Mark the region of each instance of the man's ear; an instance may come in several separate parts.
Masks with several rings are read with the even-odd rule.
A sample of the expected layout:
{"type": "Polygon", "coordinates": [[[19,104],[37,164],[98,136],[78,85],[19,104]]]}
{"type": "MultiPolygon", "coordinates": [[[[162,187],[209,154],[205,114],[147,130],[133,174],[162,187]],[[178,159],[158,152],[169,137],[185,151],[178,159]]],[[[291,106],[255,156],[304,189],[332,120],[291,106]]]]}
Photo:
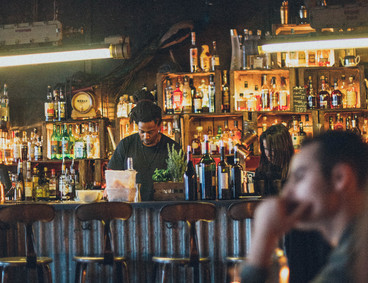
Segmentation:
{"type": "Polygon", "coordinates": [[[345,163],[340,163],[336,165],[335,165],[333,169],[332,168],[331,181],[332,185],[333,183],[333,188],[336,192],[340,192],[352,186],[352,184],[355,188],[357,183],[356,175],[353,169],[349,164],[345,163]]]}

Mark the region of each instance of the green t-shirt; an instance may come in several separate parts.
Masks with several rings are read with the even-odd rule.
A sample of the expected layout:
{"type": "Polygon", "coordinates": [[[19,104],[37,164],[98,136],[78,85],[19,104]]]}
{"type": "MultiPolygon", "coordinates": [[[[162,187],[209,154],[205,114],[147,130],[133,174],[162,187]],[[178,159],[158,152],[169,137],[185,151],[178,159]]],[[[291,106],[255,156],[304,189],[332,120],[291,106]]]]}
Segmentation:
{"type": "Polygon", "coordinates": [[[133,157],[133,168],[138,172],[136,182],[141,184],[141,200],[146,201],[153,200],[153,183],[152,176],[156,168],[161,169],[166,169],[167,167],[166,159],[168,158],[167,145],[168,143],[172,148],[172,144],[175,144],[175,149],[177,150],[181,149],[179,144],[165,135],[161,134],[161,138],[158,144],[152,147],[144,146],[140,139],[139,134],[137,133],[127,137],[120,141],[111,159],[108,164],[108,169],[119,170],[126,170],[128,157],[133,157]]]}

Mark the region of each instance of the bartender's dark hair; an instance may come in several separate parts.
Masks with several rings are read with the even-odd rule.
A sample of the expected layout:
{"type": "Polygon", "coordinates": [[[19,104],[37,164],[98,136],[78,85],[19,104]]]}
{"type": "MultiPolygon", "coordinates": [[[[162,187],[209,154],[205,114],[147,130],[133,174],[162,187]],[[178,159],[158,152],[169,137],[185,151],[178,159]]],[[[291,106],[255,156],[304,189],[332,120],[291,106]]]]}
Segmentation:
{"type": "Polygon", "coordinates": [[[356,175],[359,187],[363,190],[366,189],[366,185],[368,184],[368,145],[362,141],[361,137],[352,132],[340,131],[333,131],[331,130],[313,138],[305,140],[302,147],[312,144],[318,144],[318,148],[315,155],[316,159],[320,165],[322,173],[328,181],[331,177],[332,171],[336,164],[343,163],[349,164],[353,169],[356,175]]]}
{"type": "Polygon", "coordinates": [[[153,102],[154,102],[154,98],[155,99],[151,92],[150,92],[146,90],[142,89],[134,93],[133,96],[134,103],[138,103],[140,101],[145,100],[149,100],[153,102]]]}
{"type": "Polygon", "coordinates": [[[160,125],[162,120],[162,113],[161,108],[148,99],[144,99],[139,101],[129,114],[130,122],[134,122],[133,121],[137,124],[140,122],[148,122],[153,121],[158,125],[160,125]]]}
{"type": "Polygon", "coordinates": [[[273,125],[261,134],[260,139],[260,146],[261,154],[259,166],[260,171],[265,173],[267,175],[271,173],[271,168],[275,165],[280,168],[281,172],[281,180],[285,181],[287,177],[289,169],[289,164],[294,153],[294,149],[289,131],[283,124],[277,124],[273,125]],[[269,161],[265,154],[265,150],[263,142],[265,139],[267,147],[269,153],[270,159],[269,161]]]}

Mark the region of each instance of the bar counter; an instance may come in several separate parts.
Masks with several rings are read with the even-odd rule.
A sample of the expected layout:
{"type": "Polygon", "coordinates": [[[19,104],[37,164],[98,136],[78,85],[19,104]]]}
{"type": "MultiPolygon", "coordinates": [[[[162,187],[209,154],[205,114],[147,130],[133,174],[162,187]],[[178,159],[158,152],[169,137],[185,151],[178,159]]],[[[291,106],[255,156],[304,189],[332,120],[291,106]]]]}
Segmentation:
{"type": "MultiPolygon", "coordinates": [[[[112,225],[112,233],[114,248],[117,255],[123,255],[129,258],[129,269],[131,282],[152,282],[151,276],[153,265],[150,258],[154,255],[167,254],[171,255],[188,254],[188,241],[182,228],[183,223],[179,224],[177,228],[168,226],[160,221],[159,212],[162,207],[173,202],[156,201],[148,202],[131,203],[133,210],[131,218],[126,221],[117,220],[112,225]]],[[[103,231],[98,221],[80,223],[74,216],[74,210],[82,202],[71,202],[49,203],[55,208],[56,214],[54,220],[48,223],[35,223],[33,227],[34,231],[37,255],[51,256],[54,260],[51,265],[53,281],[59,283],[65,283],[74,282],[75,264],[72,259],[74,255],[84,255],[102,252],[103,231]]],[[[227,209],[233,203],[244,201],[253,202],[259,202],[257,196],[243,200],[210,201],[216,205],[217,211],[216,221],[208,223],[204,222],[197,225],[198,240],[202,256],[209,256],[211,260],[211,282],[223,282],[224,270],[224,257],[231,255],[245,255],[249,249],[251,230],[251,220],[239,221],[233,221],[227,215],[227,209]]],[[[0,252],[0,256],[9,256],[25,254],[24,247],[24,229],[22,225],[10,227],[0,225],[1,244],[0,252]]],[[[113,282],[108,278],[111,273],[111,269],[90,265],[87,271],[87,282],[113,282]]],[[[1,207],[15,203],[6,203],[1,207]]]]}

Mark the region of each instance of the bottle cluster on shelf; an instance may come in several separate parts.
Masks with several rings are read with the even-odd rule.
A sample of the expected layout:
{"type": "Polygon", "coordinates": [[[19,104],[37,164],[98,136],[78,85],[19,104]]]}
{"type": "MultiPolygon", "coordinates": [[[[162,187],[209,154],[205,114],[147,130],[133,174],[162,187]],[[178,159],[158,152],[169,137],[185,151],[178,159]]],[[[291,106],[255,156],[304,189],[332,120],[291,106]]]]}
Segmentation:
{"type": "Polygon", "coordinates": [[[62,121],[67,119],[67,109],[66,98],[64,93],[64,89],[63,87],[52,89],[52,87],[48,85],[47,92],[47,98],[44,104],[45,112],[45,121],[62,121]]]}
{"type": "Polygon", "coordinates": [[[240,166],[237,146],[234,147],[234,161],[232,165],[229,165],[225,157],[225,147],[223,141],[220,141],[220,160],[217,165],[210,152],[210,144],[208,136],[206,134],[204,137],[205,150],[200,160],[196,165],[196,170],[194,167],[191,155],[193,150],[189,145],[187,149],[187,167],[184,176],[185,200],[197,200],[197,193],[199,190],[200,200],[231,199],[237,199],[242,196],[249,195],[256,195],[256,193],[253,186],[248,183],[247,176],[241,164],[240,166]]]}
{"type": "Polygon", "coordinates": [[[364,116],[363,119],[363,123],[361,118],[359,121],[359,114],[357,113],[348,113],[344,112],[346,113],[337,113],[333,115],[328,115],[328,129],[331,130],[337,130],[350,131],[362,137],[362,138],[364,142],[368,142],[368,118],[364,116]]]}
{"type": "Polygon", "coordinates": [[[100,144],[98,123],[88,122],[90,123],[72,124],[53,124],[52,127],[53,127],[51,136],[48,140],[47,149],[48,147],[48,159],[71,159],[100,158],[100,144]]]}
{"type": "Polygon", "coordinates": [[[17,174],[11,174],[12,187],[8,191],[6,195],[7,200],[22,201],[45,201],[68,200],[73,200],[75,196],[75,191],[82,188],[79,182],[79,175],[74,165],[74,159],[68,170],[63,161],[61,174],[57,177],[55,169],[51,169],[50,174],[47,167],[33,167],[30,161],[26,161],[25,176],[23,170],[23,162],[19,160],[18,163],[17,174]]]}
{"type": "Polygon", "coordinates": [[[42,136],[38,135],[37,129],[34,129],[28,138],[26,131],[22,131],[22,137],[20,131],[0,131],[0,163],[10,165],[19,161],[24,161],[28,160],[30,161],[43,159],[43,140],[42,136]]]}
{"type": "Polygon", "coordinates": [[[260,88],[256,81],[252,81],[253,84],[250,86],[247,80],[243,81],[243,86],[238,88],[236,91],[235,100],[235,111],[285,111],[290,110],[290,95],[287,86],[286,78],[282,75],[278,81],[276,76],[272,76],[270,80],[266,73],[261,76],[261,86],[260,88]]]}
{"type": "Polygon", "coordinates": [[[209,153],[213,155],[217,155],[220,154],[220,143],[222,143],[224,150],[225,154],[233,154],[234,150],[234,146],[241,143],[242,135],[241,129],[239,129],[237,120],[234,120],[234,127],[230,129],[228,125],[228,121],[226,119],[224,122],[224,126],[217,126],[217,132],[214,133],[211,126],[204,130],[202,126],[197,127],[197,134],[194,135],[191,144],[192,155],[200,155],[205,153],[206,147],[206,143],[203,137],[207,136],[208,139],[209,153]]]}
{"type": "Polygon", "coordinates": [[[128,94],[125,94],[119,97],[119,101],[117,105],[117,110],[116,114],[117,118],[127,118],[131,110],[135,105],[133,100],[133,96],[129,96],[128,94]]]}
{"type": "Polygon", "coordinates": [[[307,109],[330,109],[353,108],[360,108],[360,98],[359,85],[355,81],[354,76],[350,76],[347,82],[344,74],[339,78],[334,79],[333,87],[329,85],[326,77],[321,75],[320,80],[320,84],[318,90],[314,90],[312,78],[313,77],[309,76],[308,83],[305,87],[306,87],[307,99],[307,109]]]}

